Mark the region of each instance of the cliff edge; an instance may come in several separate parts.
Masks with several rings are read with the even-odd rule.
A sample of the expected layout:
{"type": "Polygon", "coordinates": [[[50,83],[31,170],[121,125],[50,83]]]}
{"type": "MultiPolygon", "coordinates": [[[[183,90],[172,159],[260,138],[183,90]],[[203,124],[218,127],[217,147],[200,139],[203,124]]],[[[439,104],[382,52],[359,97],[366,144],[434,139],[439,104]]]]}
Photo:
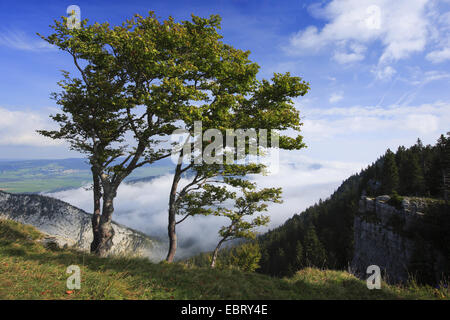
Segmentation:
{"type": "MultiPolygon", "coordinates": [[[[52,243],[60,247],[68,246],[83,250],[88,251],[93,237],[91,223],[91,219],[92,215],[63,201],[46,196],[30,194],[12,194],[0,191],[0,218],[14,220],[21,223],[31,225],[47,235],[43,242],[52,243]]],[[[115,233],[113,240],[112,255],[144,256],[155,262],[163,259],[166,249],[163,243],[142,233],[117,223],[113,221],[113,226],[115,233]]]]}
{"type": "Polygon", "coordinates": [[[412,277],[425,276],[434,283],[438,283],[444,276],[449,274],[449,259],[447,254],[432,241],[432,234],[435,230],[439,230],[439,226],[432,223],[439,220],[428,218],[434,213],[429,213],[431,209],[439,207],[438,216],[448,218],[448,212],[444,212],[444,206],[437,206],[428,200],[419,198],[405,198],[395,199],[385,195],[374,198],[362,196],[359,202],[359,213],[354,220],[354,254],[351,266],[352,272],[361,277],[367,277],[366,272],[367,267],[371,265],[378,265],[382,271],[384,280],[391,283],[400,282],[405,282],[412,277]]]}

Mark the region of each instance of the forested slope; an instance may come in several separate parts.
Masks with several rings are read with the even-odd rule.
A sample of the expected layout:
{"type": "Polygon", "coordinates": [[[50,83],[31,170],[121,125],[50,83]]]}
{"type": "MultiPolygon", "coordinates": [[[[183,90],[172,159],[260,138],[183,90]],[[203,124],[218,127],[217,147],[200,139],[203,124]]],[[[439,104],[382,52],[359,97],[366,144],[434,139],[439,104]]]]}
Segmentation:
{"type": "MultiPolygon", "coordinates": [[[[336,269],[346,269],[352,259],[353,251],[353,227],[354,217],[358,209],[358,202],[361,195],[374,196],[385,194],[392,195],[394,199],[400,199],[398,195],[434,198],[444,198],[449,188],[448,183],[450,179],[450,132],[447,136],[441,135],[436,144],[424,146],[420,140],[411,148],[399,147],[395,153],[390,150],[364,170],[348,178],[329,198],[310,207],[300,214],[296,214],[283,225],[261,236],[259,240],[261,249],[260,272],[272,275],[280,276],[291,275],[297,270],[305,267],[312,266],[336,269]]],[[[441,211],[439,216],[432,219],[441,219],[448,210],[447,205],[441,211]]],[[[424,234],[423,237],[433,237],[433,234],[424,234]]],[[[448,228],[448,225],[441,225],[441,228],[448,228]]],[[[448,238],[439,240],[449,242],[448,238]]]]}

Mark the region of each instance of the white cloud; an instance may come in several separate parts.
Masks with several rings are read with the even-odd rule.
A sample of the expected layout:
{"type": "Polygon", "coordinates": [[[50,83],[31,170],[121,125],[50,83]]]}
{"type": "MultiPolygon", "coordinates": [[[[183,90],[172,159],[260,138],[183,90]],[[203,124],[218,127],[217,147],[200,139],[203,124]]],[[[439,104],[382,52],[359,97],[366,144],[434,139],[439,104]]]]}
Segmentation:
{"type": "Polygon", "coordinates": [[[425,104],[418,106],[402,106],[394,105],[386,108],[378,107],[365,107],[359,106],[344,108],[314,109],[304,111],[305,117],[303,121],[303,132],[308,139],[317,140],[328,140],[339,136],[352,137],[361,136],[366,133],[372,141],[379,134],[385,133],[389,132],[391,136],[401,136],[404,134],[420,136],[425,135],[433,135],[448,131],[448,125],[450,122],[450,103],[438,102],[433,104],[425,104]]]}
{"type": "MultiPolygon", "coordinates": [[[[376,41],[380,42],[383,47],[383,51],[379,58],[379,63],[386,63],[407,57],[412,53],[424,51],[427,41],[429,22],[426,13],[427,4],[431,2],[426,0],[375,0],[371,1],[351,0],[333,0],[320,10],[316,8],[314,12],[320,12],[319,16],[328,20],[324,27],[320,29],[314,26],[309,26],[305,29],[300,31],[292,36],[287,51],[293,54],[300,54],[318,50],[330,46],[338,46],[341,41],[351,41],[353,45],[366,46],[376,41]]],[[[362,60],[364,56],[364,50],[359,52],[354,51],[347,53],[340,51],[333,56],[335,60],[342,63],[362,60]]]]}
{"type": "Polygon", "coordinates": [[[37,133],[36,130],[49,129],[54,128],[55,124],[51,122],[47,115],[27,110],[28,111],[13,111],[0,107],[0,145],[42,146],[57,145],[62,143],[42,136],[37,133]]]}
{"type": "Polygon", "coordinates": [[[426,114],[412,114],[407,116],[405,120],[405,127],[411,130],[416,131],[421,134],[426,134],[432,132],[437,132],[439,127],[439,120],[438,115],[426,114]]]}
{"type": "MultiPolygon", "coordinates": [[[[283,187],[283,203],[270,205],[267,212],[271,217],[270,227],[258,230],[262,232],[280,225],[295,214],[300,212],[320,199],[326,198],[339,186],[343,179],[359,171],[366,164],[325,161],[316,161],[303,155],[302,151],[292,152],[282,151],[280,157],[280,170],[275,174],[270,174],[266,176],[254,176],[250,178],[257,182],[260,187],[283,187]]],[[[122,184],[119,189],[115,204],[114,220],[122,224],[160,238],[167,242],[167,213],[168,195],[171,185],[172,175],[165,175],[149,182],[133,184],[122,184]]],[[[218,231],[222,225],[226,225],[229,221],[225,218],[197,216],[189,218],[177,227],[179,246],[177,257],[181,257],[204,251],[212,250],[219,240],[218,231]]],[[[80,189],[57,192],[49,195],[79,207],[88,212],[92,212],[92,199],[91,192],[81,188],[80,189]]],[[[187,183],[183,178],[182,183],[187,183]]]]}
{"type": "Polygon", "coordinates": [[[436,50],[431,52],[426,55],[426,59],[434,63],[440,63],[450,59],[450,47],[440,50],[436,50]]]}
{"type": "Polygon", "coordinates": [[[335,52],[333,59],[337,61],[338,63],[343,64],[355,62],[360,61],[364,59],[364,55],[361,53],[354,53],[356,52],[351,53],[339,52],[335,52]]]}
{"type": "Polygon", "coordinates": [[[343,98],[343,94],[341,93],[334,93],[330,96],[329,101],[331,103],[335,103],[342,100],[343,98]]]}
{"type": "Polygon", "coordinates": [[[419,78],[415,80],[407,80],[407,82],[412,83],[410,84],[422,86],[429,83],[433,81],[441,80],[450,78],[450,73],[435,70],[431,70],[431,71],[424,72],[420,72],[415,78],[419,78]]]}
{"type": "Polygon", "coordinates": [[[384,66],[380,65],[376,67],[375,67],[371,70],[374,75],[375,75],[376,79],[381,80],[390,80],[392,77],[396,72],[396,70],[390,66],[384,66]]]}
{"type": "Polygon", "coordinates": [[[4,46],[15,49],[19,50],[30,51],[43,51],[56,50],[53,46],[41,39],[39,39],[37,35],[30,36],[21,31],[15,30],[7,30],[9,31],[4,31],[0,33],[0,46],[4,46]]]}
{"type": "Polygon", "coordinates": [[[333,59],[337,62],[341,64],[345,64],[360,61],[364,59],[364,54],[366,50],[366,47],[361,45],[357,43],[351,43],[349,46],[350,52],[347,51],[345,47],[345,42],[341,45],[341,49],[336,50],[334,54],[333,59]]]}

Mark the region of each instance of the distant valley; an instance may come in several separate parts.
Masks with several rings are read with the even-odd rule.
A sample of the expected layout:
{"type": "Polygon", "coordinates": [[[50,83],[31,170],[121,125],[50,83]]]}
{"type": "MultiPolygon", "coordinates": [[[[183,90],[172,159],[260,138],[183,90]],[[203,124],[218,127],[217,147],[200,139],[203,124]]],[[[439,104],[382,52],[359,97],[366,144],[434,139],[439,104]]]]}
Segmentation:
{"type": "MultiPolygon", "coordinates": [[[[49,160],[0,160],[0,190],[12,193],[42,193],[55,192],[69,189],[82,187],[91,183],[91,171],[86,159],[75,158],[73,159],[49,160]]],[[[136,170],[125,180],[131,183],[144,180],[146,181],[171,171],[171,159],[165,159],[149,166],[145,166],[136,170]]]]}

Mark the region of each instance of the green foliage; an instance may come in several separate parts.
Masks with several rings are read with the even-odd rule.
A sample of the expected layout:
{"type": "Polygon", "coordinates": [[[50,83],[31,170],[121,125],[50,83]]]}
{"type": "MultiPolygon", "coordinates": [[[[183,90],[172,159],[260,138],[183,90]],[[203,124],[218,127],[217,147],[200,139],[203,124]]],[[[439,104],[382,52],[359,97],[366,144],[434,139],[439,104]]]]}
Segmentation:
{"type": "Polygon", "coordinates": [[[316,267],[323,268],[326,262],[326,254],[324,248],[322,244],[318,238],[315,229],[315,228],[312,224],[308,229],[304,239],[305,249],[305,255],[304,253],[305,261],[305,265],[311,267],[315,266],[316,267]]]}
{"type": "Polygon", "coordinates": [[[239,246],[230,249],[227,255],[221,252],[220,258],[218,262],[218,268],[235,268],[247,272],[253,272],[259,268],[259,262],[261,258],[261,254],[259,244],[256,242],[247,242],[239,246]]]}
{"type": "Polygon", "coordinates": [[[450,276],[450,252],[448,249],[450,246],[450,235],[448,231],[450,230],[450,206],[443,201],[428,201],[426,211],[423,217],[412,225],[409,231],[415,244],[415,249],[412,264],[410,267],[411,272],[419,283],[429,283],[439,281],[441,277],[450,276]],[[437,251],[443,256],[445,261],[441,261],[446,268],[442,275],[433,274],[433,268],[429,266],[436,263],[433,251],[437,251]]]}
{"type": "Polygon", "coordinates": [[[388,149],[384,157],[382,173],[382,179],[381,184],[382,188],[382,192],[386,194],[390,194],[397,191],[399,186],[399,179],[397,166],[394,153],[389,149],[388,149]]]}
{"type": "MultiPolygon", "coordinates": [[[[248,59],[250,52],[240,50],[222,42],[219,32],[221,19],[218,15],[202,18],[192,15],[191,21],[176,22],[172,17],[160,22],[152,11],[146,18],[137,14],[120,25],[111,27],[108,23],[88,25],[87,20],[82,21],[80,29],[68,29],[65,18],[53,24],[54,33],[40,38],[70,54],[80,75],[75,76],[63,71],[64,80],[59,83],[63,92],[52,95],[63,111],[51,117],[60,125],[59,130],[38,132],[48,137],[66,140],[73,149],[88,155],[92,169],[94,184],[94,204],[99,205],[102,194],[104,206],[100,223],[110,220],[117,189],[123,180],[139,167],[169,156],[172,150],[164,147],[163,138],[177,130],[196,136],[197,141],[186,141],[185,144],[195,144],[208,129],[214,128],[223,134],[228,129],[266,129],[269,133],[268,144],[272,139],[272,132],[279,140],[279,148],[288,150],[304,148],[299,111],[294,107],[293,99],[306,94],[310,84],[288,73],[283,74],[275,73],[270,80],[256,78],[259,66],[248,59]],[[202,121],[201,133],[195,132],[195,121],[202,121]],[[290,136],[274,132],[291,129],[290,136]],[[133,136],[135,143],[129,143],[128,136],[133,136]]],[[[255,173],[255,166],[216,166],[195,161],[193,154],[184,154],[181,148],[170,195],[169,212],[169,237],[174,240],[176,224],[193,215],[208,215],[213,213],[209,207],[234,196],[224,188],[208,184],[208,179],[228,177],[227,183],[234,185],[238,182],[233,176],[255,173]],[[181,174],[191,172],[194,179],[179,191],[178,186],[181,174]],[[175,221],[176,214],[185,215],[179,222],[175,221]],[[183,167],[181,160],[186,157],[188,164],[183,167]]],[[[267,217],[258,217],[250,222],[241,221],[236,212],[221,210],[215,214],[228,216],[232,221],[233,237],[251,237],[251,227],[267,224],[267,217]]],[[[245,198],[237,198],[237,207],[253,197],[264,201],[270,191],[266,190],[260,193],[245,191],[245,198]]],[[[211,153],[220,158],[226,156],[214,148],[211,153]]],[[[248,142],[243,148],[247,151],[241,159],[251,153],[248,142]]],[[[174,259],[172,240],[168,260],[174,259]]],[[[261,211],[263,207],[258,207],[254,201],[252,211],[261,211]]],[[[239,160],[239,153],[234,152],[231,161],[239,160]]],[[[212,140],[201,151],[210,150],[212,140]]],[[[224,229],[221,236],[228,237],[229,230],[224,229]]],[[[240,179],[241,188],[246,180],[240,179]]],[[[113,232],[104,232],[105,236],[113,232]]]]}
{"type": "Polygon", "coordinates": [[[397,192],[395,190],[391,195],[389,200],[388,203],[389,205],[393,206],[398,209],[402,209],[402,203],[404,199],[403,197],[399,196],[397,192]]]}
{"type": "Polygon", "coordinates": [[[254,231],[254,228],[267,225],[269,221],[269,217],[264,215],[258,215],[250,220],[246,219],[253,216],[256,213],[267,211],[267,202],[277,203],[281,203],[281,188],[266,188],[259,190],[253,189],[257,186],[250,184],[241,188],[242,195],[238,197],[232,197],[234,200],[234,205],[233,209],[229,209],[225,206],[215,208],[213,215],[227,217],[230,221],[229,226],[224,226],[219,230],[219,234],[224,241],[227,241],[240,238],[253,239],[257,236],[254,231]]]}
{"type": "Polygon", "coordinates": [[[305,264],[304,252],[302,243],[300,242],[302,241],[297,241],[295,255],[296,253],[294,265],[295,270],[300,270],[305,264]]]}

